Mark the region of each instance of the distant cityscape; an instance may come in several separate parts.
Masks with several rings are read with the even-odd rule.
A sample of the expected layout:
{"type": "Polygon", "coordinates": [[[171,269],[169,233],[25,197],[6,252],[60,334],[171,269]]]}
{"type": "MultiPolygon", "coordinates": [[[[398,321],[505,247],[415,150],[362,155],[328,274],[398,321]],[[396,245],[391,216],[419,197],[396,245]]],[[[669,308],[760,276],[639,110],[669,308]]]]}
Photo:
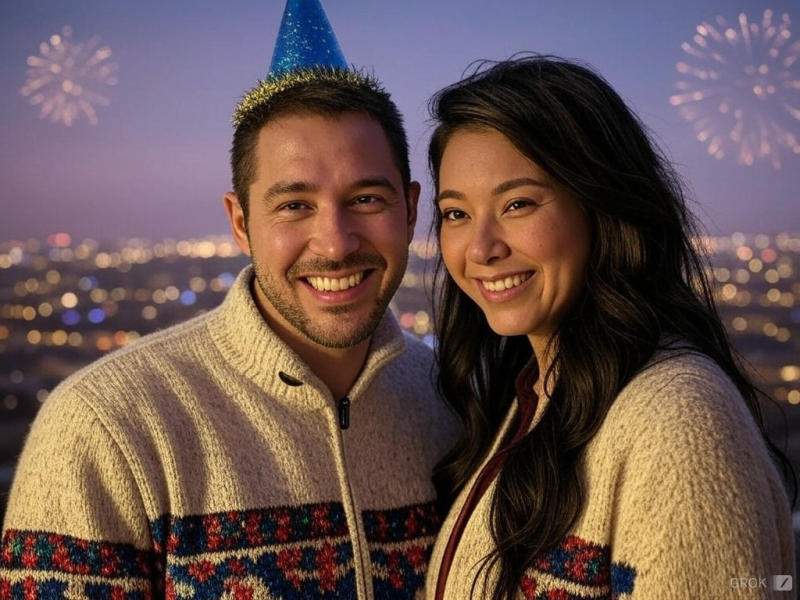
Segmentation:
{"type": "MultiPolygon", "coordinates": [[[[0,242],[0,514],[2,518],[14,465],[31,421],[59,381],[104,354],[128,344],[146,334],[184,320],[218,305],[240,269],[249,261],[228,236],[189,240],[165,240],[155,243],[135,238],[110,248],[92,239],[74,240],[63,232],[41,240],[0,242]]],[[[785,446],[796,470],[800,473],[800,234],[748,235],[738,233],[728,237],[705,238],[700,241],[709,251],[720,311],[734,343],[752,367],[758,383],[778,403],[764,405],[766,421],[772,437],[785,446]]],[[[403,327],[432,344],[430,303],[427,291],[433,273],[435,246],[425,241],[414,241],[408,271],[391,307],[403,327]]]]}

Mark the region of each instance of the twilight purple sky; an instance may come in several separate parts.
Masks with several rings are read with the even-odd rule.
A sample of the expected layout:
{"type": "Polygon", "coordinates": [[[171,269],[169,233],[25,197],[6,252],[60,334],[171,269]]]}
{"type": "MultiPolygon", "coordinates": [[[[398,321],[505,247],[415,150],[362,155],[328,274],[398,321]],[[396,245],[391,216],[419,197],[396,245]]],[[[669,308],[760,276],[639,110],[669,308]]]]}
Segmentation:
{"type": "MultiPolygon", "coordinates": [[[[228,155],[231,134],[230,115],[241,95],[266,73],[284,6],[283,0],[172,0],[125,2],[98,0],[3,0],[0,10],[0,174],[3,195],[0,216],[0,241],[46,236],[56,232],[111,241],[121,237],[182,238],[229,232],[220,197],[230,186],[228,155]],[[26,82],[27,57],[40,54],[39,45],[71,25],[73,43],[84,42],[95,36],[112,49],[118,83],[103,89],[111,104],[97,107],[96,126],[80,115],[70,127],[44,119],[20,92],[26,82]]],[[[416,235],[426,234],[431,193],[424,157],[428,131],[426,102],[433,92],[457,79],[468,64],[478,58],[503,59],[518,51],[529,50],[583,59],[595,66],[627,100],[665,145],[684,176],[691,182],[703,223],[711,233],[800,231],[800,158],[780,135],[793,134],[800,143],[800,119],[791,116],[784,106],[800,108],[800,91],[780,83],[800,79],[800,59],[787,69],[780,62],[791,54],[800,55],[800,14],[798,0],[616,0],[610,3],[593,0],[409,0],[387,3],[364,0],[322,0],[348,62],[375,70],[406,116],[415,178],[423,182],[423,218],[416,235]],[[709,84],[675,70],[679,60],[700,68],[711,66],[712,60],[689,56],[680,45],[691,42],[702,22],[714,23],[719,14],[740,35],[739,13],[760,28],[751,34],[752,60],[741,37],[714,47],[731,68],[715,84],[730,92],[728,117],[718,112],[719,101],[698,101],[696,114],[721,130],[739,107],[747,133],[760,121],[778,126],[766,136],[770,155],[746,167],[737,160],[740,146],[723,137],[724,158],[714,158],[670,100],[679,78],[690,82],[693,90],[709,89],[709,84]],[[766,8],[773,9],[772,23],[779,26],[786,12],[792,35],[778,50],[777,59],[759,59],[770,45],[761,26],[766,8]],[[760,102],[752,95],[752,85],[738,86],[747,63],[769,66],[762,83],[778,83],[775,93],[760,102]],[[778,151],[781,168],[771,164],[778,151]]]]}

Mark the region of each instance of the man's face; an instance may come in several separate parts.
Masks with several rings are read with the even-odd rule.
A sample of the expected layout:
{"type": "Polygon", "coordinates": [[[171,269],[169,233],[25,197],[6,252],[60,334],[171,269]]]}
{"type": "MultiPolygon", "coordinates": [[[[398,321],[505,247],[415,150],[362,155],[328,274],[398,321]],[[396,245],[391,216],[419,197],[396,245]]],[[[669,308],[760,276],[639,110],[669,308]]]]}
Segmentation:
{"type": "Polygon", "coordinates": [[[404,196],[402,180],[382,126],[372,119],[355,113],[332,119],[309,115],[281,117],[267,124],[259,134],[257,149],[258,176],[249,191],[249,220],[245,224],[237,197],[227,193],[225,203],[235,237],[242,251],[252,257],[256,274],[255,299],[268,323],[286,342],[312,343],[329,348],[350,348],[370,337],[405,274],[409,244],[413,236],[419,185],[412,183],[408,199],[404,196]]]}

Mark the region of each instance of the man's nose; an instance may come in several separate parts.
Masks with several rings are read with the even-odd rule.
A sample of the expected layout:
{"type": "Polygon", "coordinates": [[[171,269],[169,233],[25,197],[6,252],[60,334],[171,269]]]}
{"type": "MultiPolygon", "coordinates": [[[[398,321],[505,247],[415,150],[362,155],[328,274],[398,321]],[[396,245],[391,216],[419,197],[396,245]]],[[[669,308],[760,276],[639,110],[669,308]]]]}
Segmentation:
{"type": "Polygon", "coordinates": [[[341,260],[356,251],[360,245],[360,240],[353,222],[354,216],[348,214],[342,210],[335,209],[322,212],[315,218],[314,229],[310,243],[309,248],[313,253],[330,260],[341,260]]]}

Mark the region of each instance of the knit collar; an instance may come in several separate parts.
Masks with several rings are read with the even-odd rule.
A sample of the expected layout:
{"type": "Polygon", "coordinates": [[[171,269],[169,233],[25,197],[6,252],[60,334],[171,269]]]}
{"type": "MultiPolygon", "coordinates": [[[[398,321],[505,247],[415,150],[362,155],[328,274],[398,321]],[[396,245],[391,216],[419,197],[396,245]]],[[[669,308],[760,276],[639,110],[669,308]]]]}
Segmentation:
{"type": "MultiPolygon", "coordinates": [[[[253,265],[249,265],[240,272],[222,304],[218,307],[209,322],[211,338],[230,365],[255,385],[289,400],[308,398],[308,388],[312,388],[325,397],[331,397],[328,389],[299,356],[280,338],[272,331],[259,312],[251,293],[251,284],[254,277],[253,265]]],[[[371,338],[369,351],[364,366],[349,395],[351,401],[355,401],[368,387],[380,370],[405,350],[406,344],[404,335],[392,313],[387,310],[371,338]]]]}

